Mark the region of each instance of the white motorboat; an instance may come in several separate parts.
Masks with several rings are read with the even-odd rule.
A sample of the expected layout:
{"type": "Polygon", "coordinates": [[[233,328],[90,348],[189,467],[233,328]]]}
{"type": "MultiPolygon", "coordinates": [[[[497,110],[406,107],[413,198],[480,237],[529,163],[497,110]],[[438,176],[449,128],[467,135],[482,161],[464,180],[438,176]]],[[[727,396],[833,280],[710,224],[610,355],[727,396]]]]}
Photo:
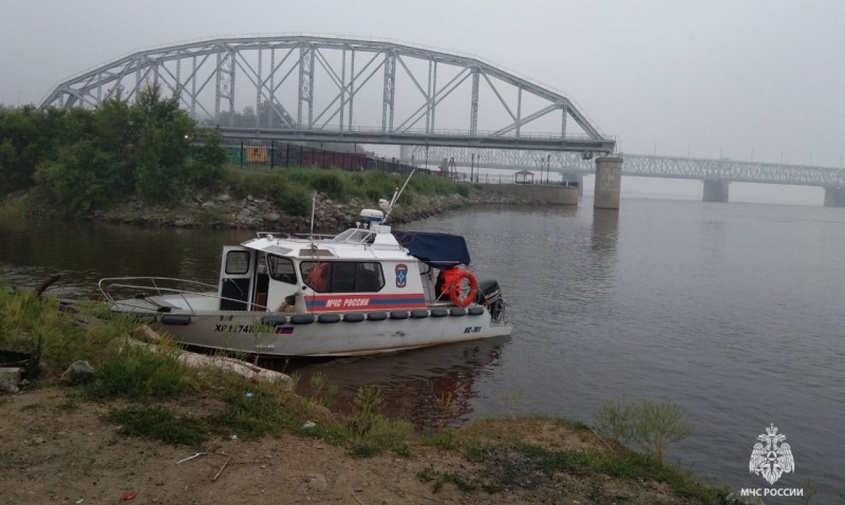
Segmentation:
{"type": "Polygon", "coordinates": [[[394,231],[385,222],[401,191],[397,191],[391,202],[382,201],[384,210],[364,209],[360,224],[330,238],[300,238],[263,232],[237,246],[223,247],[218,286],[173,278],[142,277],[103,278],[98,285],[113,311],[142,316],[153,328],[180,343],[196,347],[265,356],[303,357],[364,355],[399,351],[512,334],[512,326],[505,320],[506,305],[496,281],[478,281],[469,269],[470,257],[464,238],[453,234],[394,231]]]}

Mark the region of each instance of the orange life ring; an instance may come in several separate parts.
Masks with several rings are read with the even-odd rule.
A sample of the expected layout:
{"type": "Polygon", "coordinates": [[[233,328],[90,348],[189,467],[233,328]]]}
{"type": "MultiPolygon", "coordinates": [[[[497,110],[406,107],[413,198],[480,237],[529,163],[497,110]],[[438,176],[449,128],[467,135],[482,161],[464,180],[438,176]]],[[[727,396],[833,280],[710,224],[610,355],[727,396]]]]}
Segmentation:
{"type": "Polygon", "coordinates": [[[475,300],[478,289],[478,283],[476,278],[472,272],[464,269],[452,268],[446,274],[446,290],[448,291],[451,302],[458,307],[466,307],[475,300]],[[470,288],[468,292],[462,296],[462,286],[464,278],[468,280],[470,288]]]}

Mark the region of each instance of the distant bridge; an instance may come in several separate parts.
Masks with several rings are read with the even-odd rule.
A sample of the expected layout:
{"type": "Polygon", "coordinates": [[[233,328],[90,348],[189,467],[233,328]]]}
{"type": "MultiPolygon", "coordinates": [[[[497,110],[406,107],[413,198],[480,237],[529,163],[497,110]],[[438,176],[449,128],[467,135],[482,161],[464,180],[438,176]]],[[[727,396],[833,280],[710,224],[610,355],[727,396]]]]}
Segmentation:
{"type": "MultiPolygon", "coordinates": [[[[740,161],[631,154],[620,154],[624,159],[621,175],[644,177],[686,179],[708,181],[741,182],[809,186],[828,188],[845,188],[845,170],[839,168],[740,161]]],[[[461,167],[479,166],[487,168],[543,170],[559,173],[566,179],[595,173],[595,162],[576,153],[509,150],[490,150],[480,151],[457,148],[415,146],[403,149],[401,161],[406,162],[413,157],[417,162],[427,155],[429,160],[454,160],[455,165],[461,167]]]]}
{"type": "Polygon", "coordinates": [[[570,99],[557,92],[476,58],[390,42],[295,35],[213,39],[136,52],[60,83],[42,103],[42,107],[96,106],[119,88],[124,98],[132,100],[144,87],[154,83],[178,95],[181,104],[206,125],[218,125],[228,138],[358,142],[378,144],[417,144],[487,148],[512,148],[591,153],[611,153],[616,142],[602,133],[570,99]]]}
{"type": "MultiPolygon", "coordinates": [[[[703,184],[703,201],[728,201],[728,185],[732,182],[775,184],[820,187],[825,189],[824,205],[828,206],[845,207],[845,170],[838,168],[739,161],[629,154],[619,154],[624,160],[620,175],[628,176],[701,180],[703,184]]],[[[542,175],[543,171],[560,173],[562,179],[573,181],[596,172],[596,163],[587,156],[566,152],[549,152],[514,150],[475,150],[460,148],[415,146],[402,148],[400,159],[403,163],[425,159],[434,160],[434,164],[439,165],[445,160],[457,167],[477,167],[536,171],[542,175]]]]}

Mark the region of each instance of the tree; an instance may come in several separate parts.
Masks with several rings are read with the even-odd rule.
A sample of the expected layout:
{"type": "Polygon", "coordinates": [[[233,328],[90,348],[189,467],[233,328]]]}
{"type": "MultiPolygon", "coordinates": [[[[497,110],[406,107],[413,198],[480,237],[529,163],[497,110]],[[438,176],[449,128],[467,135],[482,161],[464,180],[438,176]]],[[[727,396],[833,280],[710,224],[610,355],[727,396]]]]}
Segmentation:
{"type": "Polygon", "coordinates": [[[135,167],[135,183],[138,194],[148,201],[166,201],[174,199],[182,195],[192,177],[187,162],[192,152],[191,140],[196,134],[196,126],[194,120],[184,111],[178,107],[178,99],[175,94],[169,99],[162,98],[159,85],[152,85],[142,90],[130,112],[133,123],[138,135],[137,163],[135,167]]]}
{"type": "Polygon", "coordinates": [[[221,178],[226,155],[219,132],[199,129],[186,111],[180,109],[177,95],[163,99],[159,85],[151,85],[140,92],[132,105],[124,99],[119,88],[109,95],[97,109],[72,108],[64,109],[49,108],[42,111],[30,106],[17,109],[0,108],[0,195],[37,185],[40,193],[54,203],[60,204],[66,214],[82,214],[108,205],[114,201],[136,194],[150,202],[160,202],[178,199],[195,188],[215,185],[221,178]]]}
{"type": "Polygon", "coordinates": [[[124,195],[133,193],[135,188],[134,170],[136,145],[138,141],[138,136],[133,124],[130,105],[122,97],[122,91],[118,89],[104,100],[96,112],[94,120],[94,136],[100,151],[110,156],[110,165],[108,169],[108,175],[113,185],[112,189],[116,194],[124,195]]]}
{"type": "Polygon", "coordinates": [[[38,163],[48,155],[50,132],[46,130],[42,114],[31,105],[17,109],[5,109],[0,112],[0,195],[33,186],[32,177],[38,163]]]}
{"type": "Polygon", "coordinates": [[[89,140],[84,140],[62,147],[55,160],[50,160],[40,164],[34,176],[45,199],[58,205],[66,215],[81,215],[103,206],[113,198],[115,194],[111,189],[113,182],[109,177],[111,160],[109,156],[98,149],[94,142],[89,140]]]}

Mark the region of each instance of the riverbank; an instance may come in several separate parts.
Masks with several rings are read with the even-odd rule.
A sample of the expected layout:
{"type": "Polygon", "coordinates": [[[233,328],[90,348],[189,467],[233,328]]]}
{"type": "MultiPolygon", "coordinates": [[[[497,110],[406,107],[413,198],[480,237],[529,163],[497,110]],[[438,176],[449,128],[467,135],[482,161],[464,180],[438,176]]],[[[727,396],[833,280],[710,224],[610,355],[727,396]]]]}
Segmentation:
{"type": "MultiPolygon", "coordinates": [[[[74,219],[155,227],[218,229],[249,229],[298,233],[308,232],[311,228],[310,216],[292,215],[272,199],[247,195],[241,198],[235,197],[231,187],[214,192],[200,192],[192,198],[165,205],[150,205],[137,198],[130,198],[107,209],[94,211],[74,219]]],[[[475,185],[470,192],[446,194],[411,194],[410,203],[402,203],[396,206],[391,216],[392,224],[404,224],[452,210],[482,204],[503,204],[534,205],[548,203],[527,192],[516,192],[508,185],[475,185]]],[[[360,220],[360,211],[365,208],[376,208],[375,204],[353,197],[343,202],[335,201],[319,191],[316,195],[316,210],[314,214],[314,232],[332,233],[345,229],[360,220]]],[[[0,203],[0,213],[36,219],[56,219],[62,216],[61,210],[42,203],[33,204],[32,194],[10,195],[0,203]]]]}
{"type": "MultiPolygon", "coordinates": [[[[310,217],[290,215],[279,205],[268,199],[250,196],[238,199],[232,197],[230,191],[222,191],[212,195],[204,195],[176,206],[154,207],[147,206],[138,201],[131,201],[106,211],[94,213],[90,218],[114,223],[187,228],[227,228],[273,230],[279,229],[296,233],[308,232],[311,228],[310,217]]],[[[398,224],[407,223],[456,209],[481,204],[539,204],[543,202],[535,198],[509,191],[507,186],[490,185],[476,189],[465,196],[457,193],[446,195],[414,195],[410,204],[398,204],[391,217],[392,222],[398,224]]],[[[362,209],[375,206],[356,197],[346,202],[337,202],[317,192],[314,218],[314,230],[318,232],[336,232],[351,226],[360,219],[359,214],[362,209]]]]}
{"type": "MultiPolygon", "coordinates": [[[[0,430],[0,477],[4,484],[4,502],[13,505],[114,503],[133,498],[135,503],[232,504],[246,501],[255,505],[287,503],[412,504],[457,503],[474,505],[506,503],[553,503],[584,504],[624,503],[645,505],[715,503],[685,496],[666,482],[639,478],[637,470],[619,466],[613,475],[590,469],[588,462],[628,451],[585,427],[543,418],[486,420],[432,439],[411,440],[402,451],[385,452],[368,457],[354,456],[347,448],[320,438],[285,433],[257,438],[228,433],[201,446],[173,445],[123,435],[121,425],[104,421],[115,402],[91,403],[80,400],[78,393],[66,387],[48,386],[0,397],[4,418],[0,430]]],[[[221,405],[213,392],[202,391],[161,404],[187,417],[207,415],[221,405]]]]}

